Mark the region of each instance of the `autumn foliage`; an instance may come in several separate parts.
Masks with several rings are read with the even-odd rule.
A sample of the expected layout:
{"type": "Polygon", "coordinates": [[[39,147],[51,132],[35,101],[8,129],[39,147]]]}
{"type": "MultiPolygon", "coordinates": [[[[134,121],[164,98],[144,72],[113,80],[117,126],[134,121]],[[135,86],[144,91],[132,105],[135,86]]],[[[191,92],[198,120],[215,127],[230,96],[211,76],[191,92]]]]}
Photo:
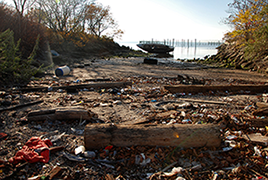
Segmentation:
{"type": "Polygon", "coordinates": [[[226,34],[226,39],[229,41],[234,42],[241,45],[242,46],[246,45],[249,41],[253,39],[254,33],[259,30],[258,29],[264,25],[265,25],[265,19],[263,15],[264,10],[267,5],[266,1],[260,0],[235,0],[234,3],[228,5],[232,8],[236,8],[236,12],[233,12],[227,19],[228,24],[230,24],[233,29],[232,31],[226,34]]]}
{"type": "MultiPolygon", "coordinates": [[[[268,6],[267,1],[263,0],[253,0],[239,1],[235,0],[230,6],[236,7],[237,12],[233,14],[229,17],[229,22],[234,28],[234,30],[226,34],[226,40],[235,44],[240,47],[245,49],[245,55],[256,54],[254,55],[261,53],[262,55],[266,55],[262,53],[268,48],[267,43],[268,40],[265,34],[268,34],[267,24],[268,6]],[[259,47],[262,43],[262,48],[259,47]]],[[[250,58],[253,58],[253,55],[249,58],[245,57],[246,59],[251,60],[250,58]]]]}
{"type": "Polygon", "coordinates": [[[230,32],[226,33],[224,38],[226,43],[222,45],[218,48],[218,52],[216,56],[213,56],[206,61],[210,63],[213,62],[219,63],[225,67],[232,67],[239,68],[261,72],[268,72],[268,62],[266,62],[268,58],[268,18],[268,0],[235,0],[229,4],[229,10],[230,16],[226,18],[225,23],[229,25],[232,29],[230,32]]]}

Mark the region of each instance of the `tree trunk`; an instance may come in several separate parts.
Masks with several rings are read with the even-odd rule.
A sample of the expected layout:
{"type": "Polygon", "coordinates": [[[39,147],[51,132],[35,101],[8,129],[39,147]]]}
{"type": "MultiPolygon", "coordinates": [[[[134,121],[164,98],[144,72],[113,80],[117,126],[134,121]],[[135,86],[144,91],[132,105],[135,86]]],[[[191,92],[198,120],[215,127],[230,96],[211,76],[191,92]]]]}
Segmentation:
{"type": "Polygon", "coordinates": [[[139,145],[142,146],[171,146],[175,147],[177,146],[186,148],[193,147],[204,147],[202,146],[212,147],[219,146],[221,142],[220,133],[220,128],[218,125],[210,124],[198,125],[200,124],[190,125],[183,124],[171,125],[122,125],[100,124],[86,125],[84,135],[85,147],[88,149],[98,149],[103,148],[110,144],[118,147],[135,146],[139,145]]]}

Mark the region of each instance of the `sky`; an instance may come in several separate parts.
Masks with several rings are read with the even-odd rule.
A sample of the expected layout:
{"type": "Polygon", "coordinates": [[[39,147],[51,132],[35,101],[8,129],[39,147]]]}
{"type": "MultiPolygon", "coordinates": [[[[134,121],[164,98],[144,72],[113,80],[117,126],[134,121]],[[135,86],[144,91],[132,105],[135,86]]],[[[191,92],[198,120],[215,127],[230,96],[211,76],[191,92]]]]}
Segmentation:
{"type": "MultiPolygon", "coordinates": [[[[220,40],[223,38],[224,34],[231,30],[230,27],[220,22],[229,15],[225,12],[228,10],[228,3],[234,2],[231,0],[96,0],[97,3],[101,3],[105,6],[110,6],[110,10],[113,18],[117,21],[119,28],[125,31],[121,39],[116,39],[117,42],[137,42],[143,40],[156,40],[173,39],[177,40],[186,39],[209,40],[220,40]]],[[[12,0],[4,0],[4,2],[12,3],[12,0]]]]}
{"type": "Polygon", "coordinates": [[[226,32],[230,31],[230,27],[220,22],[225,18],[228,17],[228,3],[234,2],[232,0],[96,0],[105,6],[110,6],[110,10],[114,19],[116,20],[119,26],[124,32],[123,38],[116,40],[125,42],[132,41],[148,40],[155,39],[153,40],[173,39],[177,40],[186,39],[209,40],[221,40],[226,32]]]}

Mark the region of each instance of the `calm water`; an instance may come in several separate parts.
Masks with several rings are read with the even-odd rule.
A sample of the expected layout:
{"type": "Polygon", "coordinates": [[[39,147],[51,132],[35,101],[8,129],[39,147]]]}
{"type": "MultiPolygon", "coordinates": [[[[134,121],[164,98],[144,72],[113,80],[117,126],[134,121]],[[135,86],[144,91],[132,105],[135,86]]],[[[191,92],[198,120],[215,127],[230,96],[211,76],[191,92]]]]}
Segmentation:
{"type": "MultiPolygon", "coordinates": [[[[203,59],[206,55],[213,55],[217,53],[217,49],[215,48],[218,46],[204,46],[200,47],[188,47],[175,47],[175,48],[174,52],[169,53],[172,54],[174,57],[174,59],[188,59],[199,58],[203,59]]],[[[118,44],[126,46],[128,46],[133,49],[136,50],[142,50],[135,45],[139,43],[137,42],[123,42],[118,44]]]]}

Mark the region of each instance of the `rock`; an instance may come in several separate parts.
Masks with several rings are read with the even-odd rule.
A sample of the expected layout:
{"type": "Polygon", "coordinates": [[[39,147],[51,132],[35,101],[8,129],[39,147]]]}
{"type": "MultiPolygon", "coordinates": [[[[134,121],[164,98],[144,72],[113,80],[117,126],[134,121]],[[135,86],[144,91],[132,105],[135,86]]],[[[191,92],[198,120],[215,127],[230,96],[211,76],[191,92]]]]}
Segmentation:
{"type": "Polygon", "coordinates": [[[144,64],[157,64],[158,62],[158,60],[153,58],[145,58],[144,60],[144,64]]]}

